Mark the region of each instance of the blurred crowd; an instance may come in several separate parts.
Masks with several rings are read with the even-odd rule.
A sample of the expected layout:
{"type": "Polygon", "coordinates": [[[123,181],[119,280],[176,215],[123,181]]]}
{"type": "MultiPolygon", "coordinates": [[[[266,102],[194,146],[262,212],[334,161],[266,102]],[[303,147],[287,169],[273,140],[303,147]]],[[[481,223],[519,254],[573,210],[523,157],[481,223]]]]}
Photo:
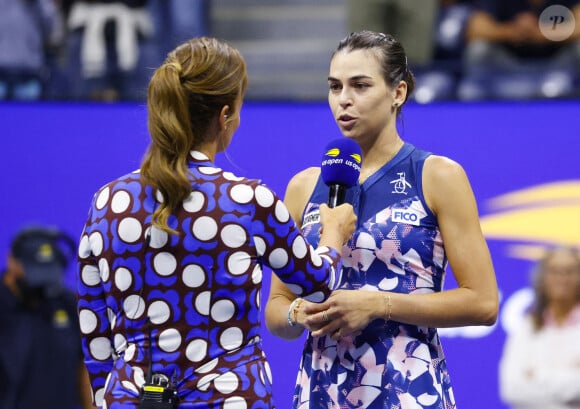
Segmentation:
{"type": "Polygon", "coordinates": [[[410,66],[417,76],[417,83],[414,96],[416,101],[423,103],[439,100],[457,99],[464,101],[510,99],[571,98],[580,97],[580,1],[576,0],[347,0],[347,18],[350,31],[366,28],[393,33],[406,48],[410,66]]]}
{"type": "MultiPolygon", "coordinates": [[[[409,66],[416,73],[417,83],[414,100],[423,103],[439,100],[464,100],[563,98],[580,98],[580,0],[345,0],[346,31],[366,29],[391,33],[403,43],[409,57],[409,66]]],[[[193,36],[212,35],[210,0],[0,0],[0,100],[88,100],[103,101],[144,100],[147,83],[153,67],[158,65],[175,44],[193,36]]]]}
{"type": "Polygon", "coordinates": [[[103,101],[144,100],[149,76],[176,44],[187,38],[209,33],[209,0],[0,0],[0,95],[0,99],[27,100],[86,100],[103,101]]]}

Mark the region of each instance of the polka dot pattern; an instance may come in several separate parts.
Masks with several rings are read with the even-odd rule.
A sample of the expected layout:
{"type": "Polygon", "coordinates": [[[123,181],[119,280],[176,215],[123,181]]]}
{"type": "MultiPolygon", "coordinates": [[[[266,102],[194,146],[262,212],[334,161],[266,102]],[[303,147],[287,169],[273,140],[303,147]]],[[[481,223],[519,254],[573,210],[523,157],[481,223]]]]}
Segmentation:
{"type": "Polygon", "coordinates": [[[117,288],[122,292],[126,291],[126,290],[130,289],[133,281],[133,277],[130,270],[124,267],[121,267],[115,271],[115,284],[117,288]]]}
{"type": "Polygon", "coordinates": [[[255,195],[258,205],[264,208],[268,208],[272,206],[275,201],[275,197],[272,191],[264,186],[257,186],[255,190],[255,195]]]}
{"type": "Polygon", "coordinates": [[[174,352],[180,347],[181,343],[181,336],[178,330],[173,328],[171,328],[161,332],[158,341],[160,349],[167,352],[174,352]]]}
{"type": "Polygon", "coordinates": [[[97,196],[97,198],[95,204],[96,209],[100,210],[104,208],[107,204],[109,200],[110,192],[110,191],[109,187],[106,187],[100,191],[97,196]]]}
{"type": "Polygon", "coordinates": [[[183,281],[185,285],[191,288],[198,288],[206,282],[206,274],[202,266],[200,266],[195,264],[191,264],[186,266],[183,270],[183,281]]]}
{"type": "Polygon", "coordinates": [[[206,216],[202,216],[195,221],[192,228],[192,233],[198,240],[203,241],[208,241],[214,238],[217,233],[217,222],[213,218],[206,216]]]}
{"type": "Polygon", "coordinates": [[[129,193],[125,191],[121,190],[115,193],[112,198],[111,205],[111,211],[114,213],[122,213],[126,211],[129,207],[131,203],[131,197],[129,193]]]}
{"type": "Polygon", "coordinates": [[[108,338],[103,337],[93,338],[90,344],[91,355],[96,359],[100,361],[106,360],[111,357],[111,344],[108,338]]]}
{"type": "Polygon", "coordinates": [[[154,269],[158,274],[164,276],[168,276],[174,273],[177,265],[175,257],[171,253],[167,252],[162,252],[156,255],[155,255],[153,259],[154,269]]]}
{"type": "Polygon", "coordinates": [[[206,357],[208,345],[206,340],[202,339],[195,339],[190,342],[187,346],[185,352],[188,360],[192,362],[200,362],[206,357]]]}
{"type": "Polygon", "coordinates": [[[231,224],[224,227],[221,231],[221,238],[225,245],[230,248],[238,248],[242,246],[246,242],[247,238],[247,232],[242,226],[238,225],[231,224]]]}
{"type": "Polygon", "coordinates": [[[149,230],[150,232],[150,239],[149,246],[156,249],[159,249],[163,247],[167,244],[168,238],[168,233],[165,232],[155,227],[153,227],[149,230]]]}
{"type": "Polygon", "coordinates": [[[120,221],[119,226],[118,234],[119,238],[125,242],[129,243],[133,243],[137,241],[141,237],[142,231],[142,226],[140,222],[135,218],[129,217],[131,218],[125,218],[120,221]]]}
{"type": "Polygon", "coordinates": [[[188,198],[183,202],[183,207],[186,212],[193,213],[200,212],[198,211],[202,210],[205,204],[205,199],[204,195],[200,192],[192,192],[188,198]]]}
{"type": "Polygon", "coordinates": [[[97,327],[98,322],[96,314],[92,311],[85,309],[79,310],[79,316],[80,328],[81,332],[85,334],[89,334],[94,331],[97,327]]]}
{"type": "Polygon", "coordinates": [[[242,204],[249,203],[253,198],[253,191],[252,187],[247,185],[240,184],[238,185],[234,185],[231,189],[230,193],[231,195],[231,199],[236,202],[242,204]]]}
{"type": "Polygon", "coordinates": [[[135,403],[147,369],[150,344],[154,370],[171,376],[175,370],[180,393],[193,401],[199,399],[199,393],[226,408],[271,408],[271,376],[261,348],[259,315],[263,264],[270,268],[297,294],[324,298],[329,292],[327,285],[340,265],[336,251],[323,247],[315,250],[307,246],[283,202],[268,188],[257,181],[243,178],[217,168],[200,152],[191,152],[190,171],[196,188],[170,216],[169,223],[181,233],[173,236],[151,225],[151,215],[162,199],[161,193],[142,184],[140,172],[130,173],[108,184],[96,193],[79,243],[78,256],[78,303],[84,352],[94,394],[104,407],[113,407],[118,403],[135,403]]]}
{"type": "Polygon", "coordinates": [[[288,254],[286,250],[282,248],[278,248],[271,252],[269,259],[269,263],[272,268],[276,269],[280,269],[287,265],[289,258],[288,254]]]}
{"type": "Polygon", "coordinates": [[[148,314],[150,321],[154,324],[159,325],[163,324],[169,320],[171,315],[171,307],[166,301],[162,300],[158,300],[151,303],[148,310],[148,314]]]}
{"type": "Polygon", "coordinates": [[[235,309],[235,304],[230,300],[219,300],[212,305],[211,312],[212,319],[218,322],[226,322],[234,317],[235,309]]]}

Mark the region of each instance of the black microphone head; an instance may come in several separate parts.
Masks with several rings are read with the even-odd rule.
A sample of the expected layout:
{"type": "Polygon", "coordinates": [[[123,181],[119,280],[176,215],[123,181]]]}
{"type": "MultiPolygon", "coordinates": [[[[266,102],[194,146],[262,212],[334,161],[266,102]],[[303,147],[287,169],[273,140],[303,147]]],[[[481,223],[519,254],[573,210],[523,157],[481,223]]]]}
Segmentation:
{"type": "Polygon", "coordinates": [[[356,184],[360,174],[362,159],[362,152],[359,145],[351,139],[345,138],[341,138],[332,141],[326,146],[321,165],[321,175],[323,180],[326,185],[340,185],[346,187],[350,187],[356,184]]]}

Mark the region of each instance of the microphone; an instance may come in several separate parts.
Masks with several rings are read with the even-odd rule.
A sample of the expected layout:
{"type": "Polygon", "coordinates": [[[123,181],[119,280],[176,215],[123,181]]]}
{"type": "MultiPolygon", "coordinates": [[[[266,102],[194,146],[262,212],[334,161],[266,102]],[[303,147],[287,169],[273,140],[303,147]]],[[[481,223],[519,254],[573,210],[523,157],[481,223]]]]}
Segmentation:
{"type": "Polygon", "coordinates": [[[331,141],[326,147],[322,158],[321,169],[321,175],[324,182],[330,188],[328,206],[332,208],[344,203],[346,190],[356,184],[360,174],[362,159],[362,152],[359,145],[351,139],[345,138],[342,138],[331,141]]]}

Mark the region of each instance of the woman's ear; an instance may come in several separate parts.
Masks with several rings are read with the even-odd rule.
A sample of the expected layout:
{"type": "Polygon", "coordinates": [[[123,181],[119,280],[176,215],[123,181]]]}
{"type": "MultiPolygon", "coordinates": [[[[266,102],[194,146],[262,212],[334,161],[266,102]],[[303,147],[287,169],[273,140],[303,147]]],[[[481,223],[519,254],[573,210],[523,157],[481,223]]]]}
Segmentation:
{"type": "Polygon", "coordinates": [[[230,109],[229,105],[224,105],[221,110],[219,116],[219,120],[220,130],[223,131],[227,129],[228,121],[230,110],[230,109]]]}
{"type": "Polygon", "coordinates": [[[405,103],[407,95],[407,90],[408,90],[406,82],[401,80],[398,85],[394,88],[393,93],[393,106],[398,108],[399,107],[400,107],[405,103]]]}

